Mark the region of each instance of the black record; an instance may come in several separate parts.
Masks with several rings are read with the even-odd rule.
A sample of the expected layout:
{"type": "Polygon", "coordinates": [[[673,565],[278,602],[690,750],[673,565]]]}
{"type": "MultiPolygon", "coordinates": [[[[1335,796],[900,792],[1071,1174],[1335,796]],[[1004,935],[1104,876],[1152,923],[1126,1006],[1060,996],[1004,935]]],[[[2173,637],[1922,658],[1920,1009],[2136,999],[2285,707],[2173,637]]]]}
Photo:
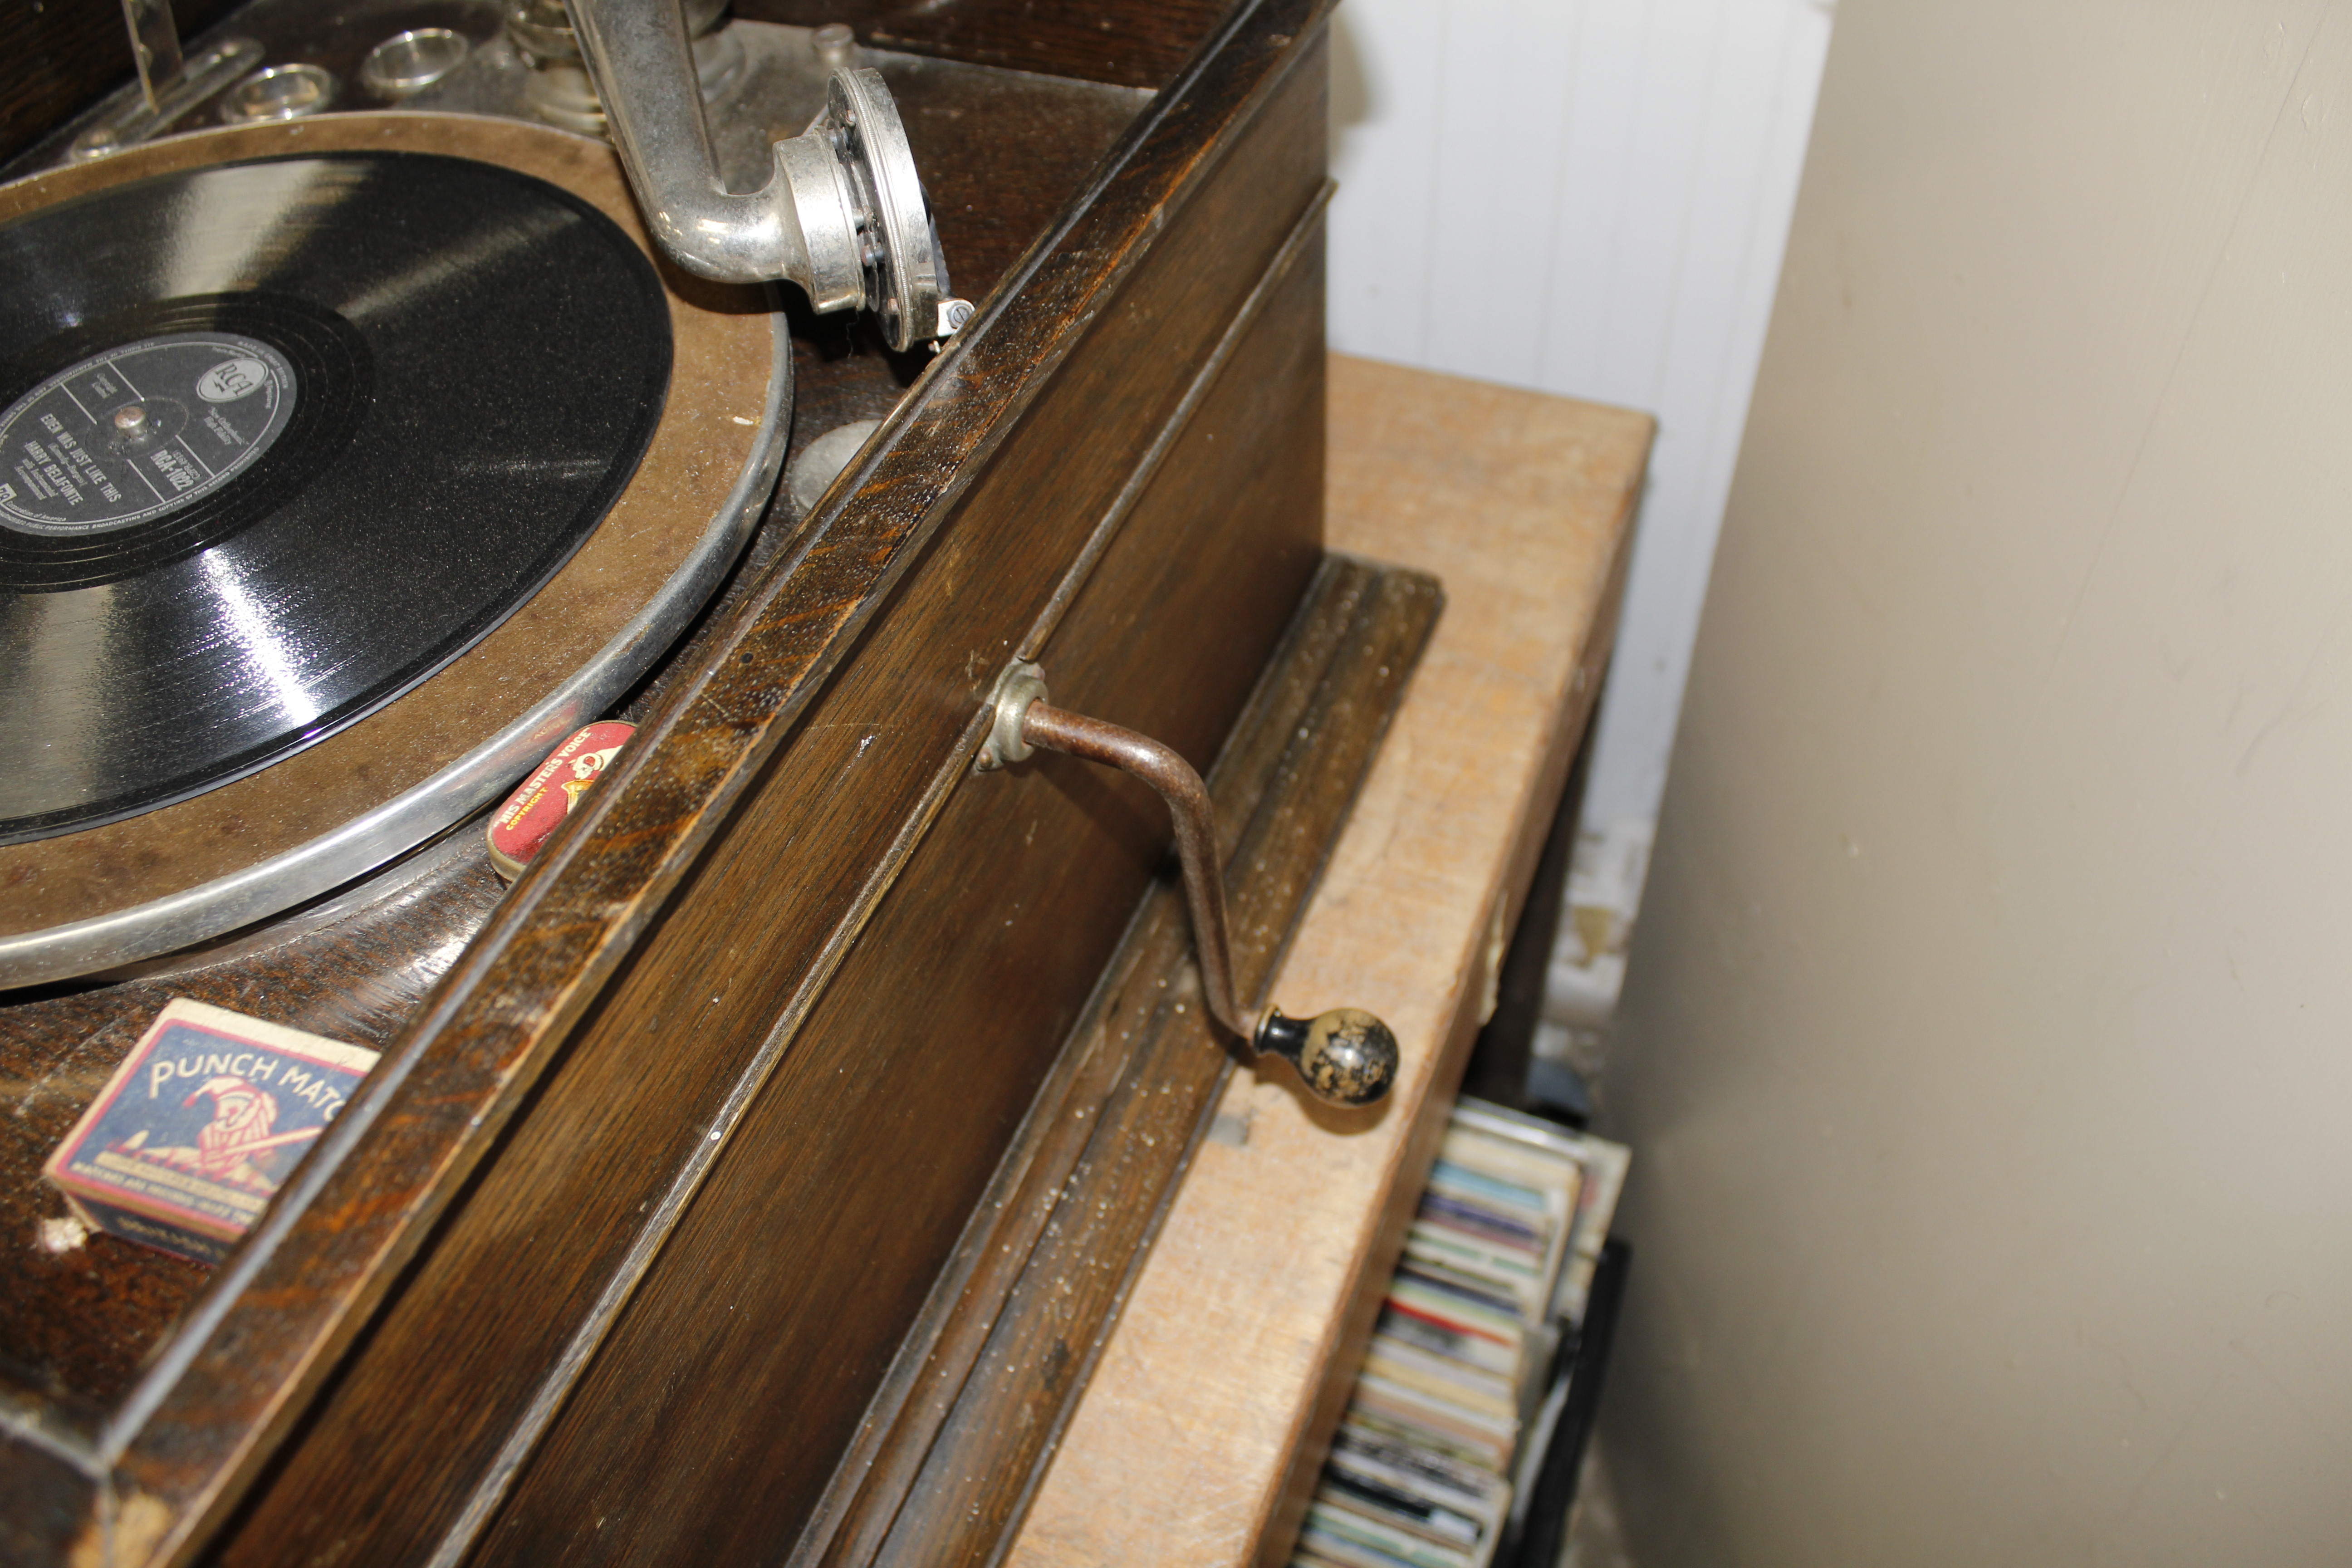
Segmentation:
{"type": "Polygon", "coordinates": [[[672,360],[667,296],[645,253],[603,213],[545,181],[474,160],[385,152],[310,155],[218,164],[115,186],[0,226],[0,844],[84,828],[172,803],[253,772],[367,715],[449,663],[528,600],[585,541],[633,474],[659,422],[672,360]]]}

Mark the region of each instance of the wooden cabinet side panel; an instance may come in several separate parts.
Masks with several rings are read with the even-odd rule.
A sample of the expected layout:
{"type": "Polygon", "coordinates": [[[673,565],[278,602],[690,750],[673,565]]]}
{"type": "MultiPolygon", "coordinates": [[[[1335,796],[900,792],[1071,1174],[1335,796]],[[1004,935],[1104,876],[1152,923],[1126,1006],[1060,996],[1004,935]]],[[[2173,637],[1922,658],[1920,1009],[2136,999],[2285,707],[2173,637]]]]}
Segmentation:
{"type": "MultiPolygon", "coordinates": [[[[486,1495],[481,1484],[561,1386],[549,1376],[616,1305],[711,1152],[769,1062],[776,1025],[903,832],[923,814],[931,782],[953,759],[1003,650],[1024,632],[1213,343],[1321,184],[1323,103],[1319,56],[1313,70],[1294,70],[1094,323],[895,596],[571,1043],[498,1154],[331,1385],[217,1550],[222,1562],[417,1562],[486,1495]]],[[[1110,835],[1131,906],[1150,854],[1110,835]]],[[[1057,1010],[1064,1028],[1087,990],[1082,983],[1057,1010]]],[[[1240,692],[1196,742],[1213,745],[1240,692]]],[[[1267,614],[1243,600],[1214,613],[1267,614]]],[[[1266,616],[1269,645],[1287,604],[1266,616]]]]}
{"type": "MultiPolygon", "coordinates": [[[[814,1505],[1118,941],[1168,839],[1164,806],[1131,780],[1045,753],[1019,768],[961,784],[748,1116],[501,1516],[481,1562],[742,1562],[792,1535],[814,1505]],[[725,1503],[758,1497],[755,1513],[725,1503]]],[[[1318,560],[1322,422],[1322,269],[1310,261],[1293,271],[1045,652],[1056,699],[1169,738],[1203,767],[1248,692],[1318,560]]]]}

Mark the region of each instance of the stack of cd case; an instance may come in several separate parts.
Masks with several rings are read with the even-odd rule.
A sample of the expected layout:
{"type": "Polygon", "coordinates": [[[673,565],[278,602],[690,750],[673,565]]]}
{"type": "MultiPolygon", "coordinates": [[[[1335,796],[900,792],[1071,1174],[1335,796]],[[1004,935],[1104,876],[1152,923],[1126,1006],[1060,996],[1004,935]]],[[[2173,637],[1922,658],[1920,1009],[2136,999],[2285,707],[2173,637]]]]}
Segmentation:
{"type": "Polygon", "coordinates": [[[1467,1098],[1457,1103],[1296,1551],[1295,1568],[1486,1568],[1507,1530],[1519,1451],[1563,1335],[1579,1322],[1628,1163],[1623,1146],[1467,1098]]]}

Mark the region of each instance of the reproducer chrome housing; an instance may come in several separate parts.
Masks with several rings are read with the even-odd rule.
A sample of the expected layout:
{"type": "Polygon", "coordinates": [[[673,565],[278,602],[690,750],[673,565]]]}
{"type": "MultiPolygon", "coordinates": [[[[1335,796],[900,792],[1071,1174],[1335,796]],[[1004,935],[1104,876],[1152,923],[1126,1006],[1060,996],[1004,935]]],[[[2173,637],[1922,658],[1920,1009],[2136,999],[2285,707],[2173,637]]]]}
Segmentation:
{"type": "Polygon", "coordinates": [[[951,333],[970,312],[962,302],[945,299],[944,270],[923,192],[895,104],[877,72],[862,67],[834,69],[824,109],[801,135],[774,143],[772,176],[759,192],[730,193],[719,172],[679,0],[569,0],[574,31],[625,168],[656,242],[684,268],[706,277],[736,283],[786,279],[803,289],[819,312],[861,308],[876,313],[889,346],[899,350],[951,333]]]}

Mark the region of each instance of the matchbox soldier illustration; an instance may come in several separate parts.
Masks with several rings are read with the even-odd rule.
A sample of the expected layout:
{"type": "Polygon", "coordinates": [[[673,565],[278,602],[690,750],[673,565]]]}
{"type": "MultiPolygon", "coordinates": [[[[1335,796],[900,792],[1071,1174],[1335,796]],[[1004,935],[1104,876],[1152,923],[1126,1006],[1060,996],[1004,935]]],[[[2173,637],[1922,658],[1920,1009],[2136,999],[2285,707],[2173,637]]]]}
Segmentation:
{"type": "Polygon", "coordinates": [[[248,1187],[264,1194],[275,1192],[277,1179],[254,1163],[254,1156],[272,1149],[313,1139],[324,1129],[311,1126],[280,1135],[271,1133],[279,1112],[276,1096],[236,1076],[217,1075],[209,1079],[184,1099],[183,1107],[191,1107],[208,1095],[214,1101],[213,1118],[198,1130],[194,1146],[146,1145],[144,1130],[122,1146],[123,1152],[140,1159],[197,1171],[211,1180],[248,1187]]]}
{"type": "Polygon", "coordinates": [[[190,1094],[183,1103],[189,1106],[206,1094],[215,1097],[214,1118],[198,1132],[196,1163],[205,1173],[216,1178],[234,1177],[247,1162],[246,1150],[267,1140],[278,1111],[273,1096],[235,1077],[215,1076],[190,1094]]]}

